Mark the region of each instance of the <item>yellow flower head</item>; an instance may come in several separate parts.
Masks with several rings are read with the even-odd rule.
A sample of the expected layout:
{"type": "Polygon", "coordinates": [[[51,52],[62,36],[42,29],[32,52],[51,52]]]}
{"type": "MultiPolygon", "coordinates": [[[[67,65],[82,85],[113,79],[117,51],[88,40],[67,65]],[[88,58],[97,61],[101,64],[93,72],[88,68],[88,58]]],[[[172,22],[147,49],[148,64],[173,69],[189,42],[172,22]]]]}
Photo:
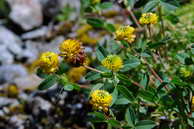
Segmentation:
{"type": "Polygon", "coordinates": [[[135,37],[134,31],[135,33],[135,28],[132,27],[128,25],[126,26],[122,26],[117,29],[115,33],[115,36],[117,40],[124,40],[130,43],[132,43],[135,39],[136,35],[135,37]]]}
{"type": "Polygon", "coordinates": [[[101,2],[101,0],[91,0],[92,2],[92,4],[97,4],[101,2]]]}
{"type": "Polygon", "coordinates": [[[83,63],[85,58],[85,54],[83,50],[83,48],[81,44],[78,40],[69,39],[67,40],[66,40],[60,44],[59,48],[60,52],[60,56],[63,56],[67,62],[76,64],[77,63],[83,63]]]}
{"type": "Polygon", "coordinates": [[[123,62],[121,58],[119,56],[115,55],[110,55],[108,56],[104,59],[103,59],[101,63],[102,63],[103,66],[110,70],[115,71],[119,71],[123,66],[123,62]]]}
{"type": "Polygon", "coordinates": [[[59,63],[59,59],[57,54],[53,52],[44,52],[44,54],[43,52],[38,60],[38,66],[44,71],[42,72],[48,73],[52,73],[56,72],[56,71],[58,68],[59,63]]]}
{"type": "Polygon", "coordinates": [[[71,82],[76,82],[80,80],[86,73],[86,68],[85,68],[82,66],[78,67],[75,67],[70,69],[68,73],[68,77],[71,82]]]}
{"type": "Polygon", "coordinates": [[[179,70],[181,75],[186,78],[191,76],[192,74],[192,72],[184,67],[181,67],[180,70],[179,70]]]}
{"type": "Polygon", "coordinates": [[[143,13],[139,20],[140,24],[156,24],[158,21],[158,16],[154,13],[143,13]]]}
{"type": "Polygon", "coordinates": [[[107,92],[108,91],[102,90],[93,90],[95,91],[91,92],[90,97],[90,103],[93,107],[93,109],[97,110],[101,110],[105,112],[108,112],[108,108],[109,108],[112,102],[112,95],[107,92]]]}

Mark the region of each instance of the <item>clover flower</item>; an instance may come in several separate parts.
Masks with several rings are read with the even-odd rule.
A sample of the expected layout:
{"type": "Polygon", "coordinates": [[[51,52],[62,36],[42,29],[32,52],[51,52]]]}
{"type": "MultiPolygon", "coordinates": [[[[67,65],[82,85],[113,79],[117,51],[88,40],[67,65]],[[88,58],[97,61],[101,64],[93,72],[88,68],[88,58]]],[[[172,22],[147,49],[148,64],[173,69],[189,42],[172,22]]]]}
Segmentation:
{"type": "Polygon", "coordinates": [[[101,63],[102,63],[103,66],[110,70],[115,71],[119,71],[123,66],[123,62],[121,58],[119,56],[115,55],[110,55],[108,56],[104,59],[103,59],[101,63]]]}
{"type": "Polygon", "coordinates": [[[112,95],[107,92],[108,91],[102,90],[95,90],[91,92],[90,97],[90,101],[89,101],[92,106],[94,110],[100,110],[106,112],[108,112],[108,110],[112,102],[112,95]]]}
{"type": "Polygon", "coordinates": [[[134,31],[135,33],[135,28],[132,27],[128,25],[124,26],[122,26],[117,29],[115,33],[115,36],[117,40],[124,40],[128,42],[129,43],[130,43],[134,42],[136,35],[135,37],[134,31]]]}
{"type": "Polygon", "coordinates": [[[85,55],[84,50],[81,44],[78,40],[68,39],[66,40],[60,44],[59,48],[60,52],[60,56],[64,57],[64,58],[68,63],[81,64],[83,63],[85,59],[85,55]]]}
{"type": "Polygon", "coordinates": [[[87,69],[82,66],[79,67],[74,67],[69,70],[67,75],[68,75],[69,80],[72,82],[77,82],[78,81],[85,75],[87,70],[85,70],[87,69]]]}
{"type": "Polygon", "coordinates": [[[42,72],[49,73],[53,73],[57,71],[59,63],[59,59],[57,54],[53,52],[48,52],[50,51],[42,53],[39,59],[38,60],[37,65],[44,71],[42,72]]]}
{"type": "Polygon", "coordinates": [[[158,21],[158,16],[154,13],[143,13],[139,20],[140,24],[156,24],[158,21]]]}

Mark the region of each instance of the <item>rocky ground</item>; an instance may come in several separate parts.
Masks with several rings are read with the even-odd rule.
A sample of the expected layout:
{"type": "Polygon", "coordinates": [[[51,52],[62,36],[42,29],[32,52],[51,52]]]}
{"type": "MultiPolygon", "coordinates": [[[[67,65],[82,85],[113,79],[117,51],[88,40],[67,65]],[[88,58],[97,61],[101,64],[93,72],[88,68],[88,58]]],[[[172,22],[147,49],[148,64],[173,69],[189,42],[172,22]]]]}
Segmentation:
{"type": "Polygon", "coordinates": [[[88,111],[87,100],[82,93],[62,91],[56,86],[49,90],[41,92],[37,90],[37,85],[41,82],[40,78],[35,75],[33,64],[41,52],[46,51],[52,51],[56,52],[58,44],[62,42],[66,37],[64,34],[69,31],[68,24],[70,23],[62,22],[56,22],[53,17],[68,3],[77,10],[71,15],[70,19],[76,19],[80,6],[79,0],[70,0],[72,1],[64,0],[6,0],[0,3],[6,8],[3,14],[0,13],[0,49],[1,53],[0,60],[0,129],[58,129],[77,128],[75,129],[87,128],[88,126],[84,119],[86,118],[86,112],[88,111]],[[59,33],[59,28],[63,26],[66,29],[59,33]]]}

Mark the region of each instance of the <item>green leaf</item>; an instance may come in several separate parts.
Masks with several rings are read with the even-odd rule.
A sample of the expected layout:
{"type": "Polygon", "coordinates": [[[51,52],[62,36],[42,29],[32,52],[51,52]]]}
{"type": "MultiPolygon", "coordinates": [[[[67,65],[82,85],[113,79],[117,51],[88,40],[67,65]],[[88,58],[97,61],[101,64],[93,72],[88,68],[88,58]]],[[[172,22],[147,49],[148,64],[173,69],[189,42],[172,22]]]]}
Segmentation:
{"type": "Polygon", "coordinates": [[[112,102],[111,107],[116,101],[118,96],[118,92],[117,88],[114,88],[114,90],[112,94],[112,102]]]}
{"type": "Polygon", "coordinates": [[[168,11],[173,11],[177,9],[177,7],[173,5],[166,2],[161,2],[163,1],[160,2],[162,7],[168,11]]]}
{"type": "Polygon", "coordinates": [[[87,114],[97,117],[95,118],[101,121],[107,120],[106,119],[103,113],[97,112],[91,112],[87,114]]]}
{"type": "Polygon", "coordinates": [[[50,76],[46,77],[44,81],[40,83],[40,85],[38,87],[39,90],[44,90],[49,88],[55,84],[56,82],[57,84],[58,78],[56,75],[48,75],[50,76]]]}
{"type": "Polygon", "coordinates": [[[97,59],[101,62],[108,54],[108,53],[102,46],[98,46],[96,49],[96,53],[97,59]]]}
{"type": "Polygon", "coordinates": [[[128,64],[125,64],[121,70],[123,72],[125,72],[137,67],[141,64],[140,63],[139,59],[134,59],[130,60],[126,63],[128,64]]]}
{"type": "Polygon", "coordinates": [[[88,18],[87,21],[87,23],[94,27],[95,28],[103,28],[104,26],[104,20],[97,18],[88,18]]]}
{"type": "Polygon", "coordinates": [[[123,74],[117,74],[117,77],[120,81],[121,82],[127,85],[131,85],[131,81],[128,79],[130,78],[123,74]]]}
{"type": "Polygon", "coordinates": [[[157,89],[157,93],[164,87],[169,83],[167,82],[162,82],[157,89]]]}
{"type": "Polygon", "coordinates": [[[174,100],[168,95],[164,95],[164,97],[163,95],[161,99],[160,97],[160,102],[159,100],[160,104],[161,104],[165,106],[165,108],[171,108],[175,102],[175,100],[174,100]]]}
{"type": "Polygon", "coordinates": [[[68,83],[65,85],[64,84],[64,88],[63,86],[64,90],[68,91],[72,91],[74,88],[74,86],[72,84],[68,83]]]}
{"type": "Polygon", "coordinates": [[[125,105],[130,103],[130,101],[128,99],[124,98],[120,98],[116,100],[115,104],[118,105],[125,105]]]}
{"type": "Polygon", "coordinates": [[[151,129],[156,126],[155,122],[154,122],[150,120],[142,120],[138,122],[135,126],[136,129],[151,129]]]}
{"type": "Polygon", "coordinates": [[[109,72],[104,72],[106,73],[102,73],[101,76],[104,77],[108,78],[112,78],[113,74],[109,72]]]}
{"type": "Polygon", "coordinates": [[[134,101],[135,98],[134,97],[130,91],[124,86],[120,85],[118,85],[117,88],[120,93],[126,98],[131,101],[134,101]]]}
{"type": "Polygon", "coordinates": [[[144,74],[141,79],[140,84],[141,85],[145,87],[143,88],[146,88],[149,82],[149,78],[148,80],[149,76],[146,74],[144,74]]]}
{"type": "Polygon", "coordinates": [[[179,86],[184,86],[189,85],[187,83],[182,81],[179,77],[173,77],[172,81],[171,79],[171,83],[172,83],[179,86]]]}
{"type": "Polygon", "coordinates": [[[125,119],[127,122],[128,126],[134,127],[135,123],[135,119],[136,117],[135,113],[132,108],[128,108],[126,111],[125,115],[125,119]]]}
{"type": "Polygon", "coordinates": [[[74,83],[71,83],[71,85],[72,85],[74,90],[80,90],[80,86],[74,83]]]}
{"type": "Polygon", "coordinates": [[[127,48],[129,47],[129,43],[124,40],[122,40],[120,41],[123,46],[127,48]]]}
{"type": "Polygon", "coordinates": [[[91,91],[97,90],[104,86],[104,84],[100,83],[97,84],[93,86],[91,91]]]}
{"type": "Polygon", "coordinates": [[[107,123],[111,124],[112,127],[119,128],[120,126],[120,122],[116,120],[112,119],[111,120],[107,120],[107,123]]]}
{"type": "Polygon", "coordinates": [[[43,69],[38,68],[37,71],[37,73],[36,73],[38,77],[43,78],[45,78],[49,76],[49,75],[44,73],[42,70],[43,69]]]}
{"type": "Polygon", "coordinates": [[[69,70],[70,66],[66,63],[62,61],[59,66],[59,68],[57,72],[57,74],[63,74],[69,70]]]}
{"type": "Polygon", "coordinates": [[[143,12],[146,13],[144,12],[149,12],[153,10],[159,3],[159,1],[157,0],[152,0],[148,2],[144,7],[143,12]]]}
{"type": "Polygon", "coordinates": [[[132,9],[134,6],[136,1],[134,0],[124,0],[124,3],[127,8],[132,9]]]}
{"type": "Polygon", "coordinates": [[[85,77],[87,81],[88,80],[89,81],[93,81],[101,78],[101,77],[100,73],[95,72],[91,71],[92,72],[88,72],[85,77]]]}
{"type": "Polygon", "coordinates": [[[148,44],[148,47],[152,49],[153,48],[159,48],[161,46],[167,44],[165,43],[169,43],[167,42],[171,40],[171,38],[169,37],[165,37],[165,38],[155,43],[151,42],[148,44]]]}
{"type": "Polygon", "coordinates": [[[153,101],[156,101],[156,97],[155,94],[150,91],[142,90],[140,90],[138,94],[138,96],[142,98],[142,99],[147,101],[153,103],[153,101]]]}
{"type": "Polygon", "coordinates": [[[106,24],[105,22],[104,27],[107,31],[111,32],[111,33],[116,31],[116,30],[113,24],[107,23],[106,24]]]}
{"type": "Polygon", "coordinates": [[[112,2],[105,2],[98,4],[98,6],[101,10],[110,8],[114,5],[113,4],[112,2]]]}

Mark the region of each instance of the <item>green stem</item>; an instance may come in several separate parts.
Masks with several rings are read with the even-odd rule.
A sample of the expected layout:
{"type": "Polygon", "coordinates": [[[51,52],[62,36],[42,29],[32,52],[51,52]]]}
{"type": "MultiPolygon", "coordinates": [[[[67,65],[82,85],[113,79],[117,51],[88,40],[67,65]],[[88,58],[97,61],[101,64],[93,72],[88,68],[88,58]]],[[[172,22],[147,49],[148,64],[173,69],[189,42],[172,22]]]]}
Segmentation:
{"type": "Polygon", "coordinates": [[[164,27],[164,23],[163,19],[162,10],[161,6],[159,4],[158,11],[161,24],[161,28],[160,33],[161,31],[163,38],[165,36],[164,27]]]}

